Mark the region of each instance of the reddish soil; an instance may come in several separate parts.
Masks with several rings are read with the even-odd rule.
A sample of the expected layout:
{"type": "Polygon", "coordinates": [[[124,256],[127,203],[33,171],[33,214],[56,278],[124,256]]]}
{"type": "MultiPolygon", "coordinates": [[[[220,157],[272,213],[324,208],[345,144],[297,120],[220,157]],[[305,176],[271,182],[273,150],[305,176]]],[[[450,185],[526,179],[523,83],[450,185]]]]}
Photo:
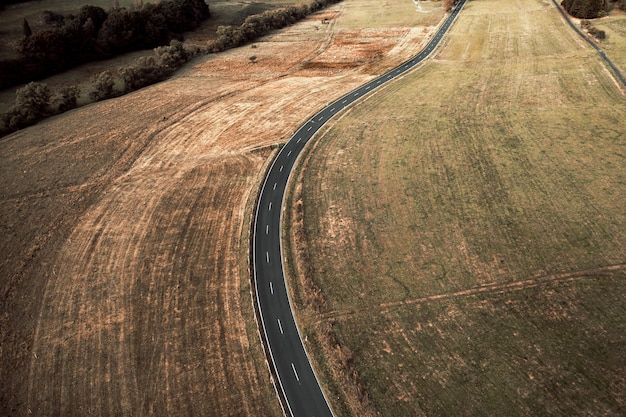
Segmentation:
{"type": "Polygon", "coordinates": [[[0,140],[0,380],[0,415],[211,415],[220,416],[281,414],[264,360],[252,312],[247,261],[249,213],[266,165],[277,147],[316,109],[415,53],[433,28],[399,28],[340,32],[335,25],[345,6],[339,4],[294,26],[267,37],[250,46],[196,59],[170,80],[123,97],[91,105],[60,115],[0,140]],[[324,17],[331,19],[331,25],[319,24],[324,17]]]}

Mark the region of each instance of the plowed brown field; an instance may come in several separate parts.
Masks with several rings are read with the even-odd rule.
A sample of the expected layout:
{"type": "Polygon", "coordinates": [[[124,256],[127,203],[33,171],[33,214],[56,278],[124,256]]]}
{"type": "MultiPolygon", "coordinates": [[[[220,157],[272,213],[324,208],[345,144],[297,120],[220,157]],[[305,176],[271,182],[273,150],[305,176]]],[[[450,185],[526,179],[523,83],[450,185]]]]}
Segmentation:
{"type": "Polygon", "coordinates": [[[432,13],[423,27],[419,26],[420,13],[415,15],[415,26],[341,30],[337,22],[358,9],[360,1],[347,1],[255,43],[256,48],[244,47],[217,55],[196,59],[173,79],[123,97],[84,107],[53,118],[0,140],[0,381],[0,415],[171,415],[260,416],[281,414],[254,323],[247,265],[249,212],[265,168],[275,150],[314,110],[417,52],[442,15],[432,13]]]}

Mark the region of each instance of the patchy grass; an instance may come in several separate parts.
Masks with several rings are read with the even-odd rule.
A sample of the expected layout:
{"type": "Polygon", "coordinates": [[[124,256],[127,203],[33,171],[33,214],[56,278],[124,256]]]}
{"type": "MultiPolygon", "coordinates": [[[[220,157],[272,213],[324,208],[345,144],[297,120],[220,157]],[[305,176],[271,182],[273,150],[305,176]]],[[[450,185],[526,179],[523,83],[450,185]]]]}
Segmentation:
{"type": "MultiPolygon", "coordinates": [[[[360,375],[356,380],[382,415],[552,415],[623,414],[626,407],[626,361],[623,354],[626,306],[626,212],[622,209],[626,196],[626,128],[622,122],[626,100],[596,53],[565,25],[549,2],[532,1],[501,2],[484,0],[469,2],[434,59],[356,106],[323,134],[306,163],[302,184],[304,234],[313,285],[322,291],[325,304],[299,306],[306,333],[325,339],[320,329],[330,325],[348,364],[345,372],[360,375]]],[[[330,344],[325,353],[329,358],[339,351],[330,344]]],[[[334,369],[323,377],[340,380],[334,369]]],[[[344,414],[359,415],[354,408],[344,414]]]]}
{"type": "Polygon", "coordinates": [[[349,317],[337,318],[335,329],[341,341],[347,340],[372,397],[383,415],[498,415],[517,416],[540,415],[618,415],[623,413],[626,398],[625,389],[623,347],[626,342],[626,326],[622,318],[626,307],[626,275],[623,270],[604,274],[594,273],[575,277],[570,281],[549,281],[512,290],[496,288],[486,293],[456,296],[358,312],[349,317]]]}

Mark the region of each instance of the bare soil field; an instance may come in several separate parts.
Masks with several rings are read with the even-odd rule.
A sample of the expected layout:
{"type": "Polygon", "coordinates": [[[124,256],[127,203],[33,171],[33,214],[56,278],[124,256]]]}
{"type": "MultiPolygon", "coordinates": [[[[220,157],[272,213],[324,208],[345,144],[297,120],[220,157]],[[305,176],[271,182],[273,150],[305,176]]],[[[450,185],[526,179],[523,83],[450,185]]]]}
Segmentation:
{"type": "Polygon", "coordinates": [[[419,68],[365,99],[321,133],[302,161],[290,195],[290,249],[297,258],[290,283],[301,326],[332,399],[338,415],[418,416],[422,415],[617,416],[626,414],[626,221],[626,135],[624,90],[591,47],[565,24],[549,0],[475,0],[468,3],[435,56],[419,68]]]}
{"type": "Polygon", "coordinates": [[[250,211],[265,168],[279,145],[313,112],[327,102],[410,57],[422,45],[441,17],[417,13],[412,2],[391,5],[387,10],[405,14],[415,13],[409,26],[382,25],[374,31],[340,28],[339,22],[372,0],[346,0],[293,26],[257,41],[253,50],[250,46],[194,60],[172,79],[119,98],[93,104],[60,115],[0,139],[0,381],[0,416],[101,415],[260,416],[281,415],[257,332],[250,295],[248,255],[250,211]],[[256,64],[248,58],[257,55],[256,64]]]}

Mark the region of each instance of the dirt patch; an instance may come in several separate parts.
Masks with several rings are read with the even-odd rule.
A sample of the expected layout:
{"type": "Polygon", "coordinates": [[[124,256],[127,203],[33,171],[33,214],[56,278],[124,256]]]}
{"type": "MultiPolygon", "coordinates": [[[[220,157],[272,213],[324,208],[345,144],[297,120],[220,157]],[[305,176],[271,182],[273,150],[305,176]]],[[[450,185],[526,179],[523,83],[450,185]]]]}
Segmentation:
{"type": "Polygon", "coordinates": [[[270,35],[249,46],[195,60],[172,79],[128,95],[68,112],[0,140],[0,272],[3,278],[0,288],[0,415],[277,415],[281,413],[271,382],[255,327],[249,292],[249,277],[241,247],[246,248],[247,207],[251,204],[273,145],[283,143],[306,117],[329,101],[370,79],[375,71],[394,66],[411,55],[412,49],[399,50],[395,47],[416,31],[390,27],[389,40],[383,41],[385,31],[365,32],[342,34],[334,24],[320,24],[320,15],[340,20],[346,6],[340,4],[285,30],[270,35]],[[303,68],[314,59],[340,67],[327,72],[303,68]],[[341,67],[343,56],[350,62],[370,64],[341,67]]]}

